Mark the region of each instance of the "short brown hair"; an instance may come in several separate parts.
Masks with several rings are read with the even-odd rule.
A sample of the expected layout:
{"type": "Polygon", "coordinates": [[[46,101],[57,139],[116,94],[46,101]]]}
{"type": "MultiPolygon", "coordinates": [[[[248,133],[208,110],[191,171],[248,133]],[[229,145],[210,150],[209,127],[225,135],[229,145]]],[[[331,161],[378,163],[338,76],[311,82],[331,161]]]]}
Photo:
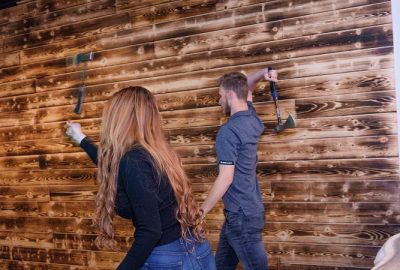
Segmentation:
{"type": "Polygon", "coordinates": [[[237,72],[232,72],[224,75],[219,79],[219,86],[223,88],[225,90],[231,90],[235,92],[238,98],[242,100],[246,100],[248,95],[248,91],[247,78],[243,73],[237,72]]]}

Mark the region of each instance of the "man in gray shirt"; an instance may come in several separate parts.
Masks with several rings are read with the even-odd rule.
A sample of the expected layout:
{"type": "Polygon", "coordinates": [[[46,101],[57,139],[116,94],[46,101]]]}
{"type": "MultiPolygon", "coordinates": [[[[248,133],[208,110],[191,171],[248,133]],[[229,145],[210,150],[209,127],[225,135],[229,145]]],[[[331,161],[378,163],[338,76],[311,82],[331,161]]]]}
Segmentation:
{"type": "Polygon", "coordinates": [[[277,81],[277,72],[264,69],[247,76],[236,72],[226,74],[220,78],[219,103],[226,114],[230,115],[230,119],[220,127],[216,140],[216,150],[219,167],[219,174],[208,196],[201,207],[206,215],[222,197],[223,198],[225,221],[220,235],[220,239],[216,255],[217,270],[235,270],[239,260],[246,270],[263,270],[268,269],[267,257],[261,237],[264,224],[264,209],[261,194],[256,175],[257,155],[257,147],[260,137],[264,130],[264,125],[258,116],[252,103],[252,93],[257,82],[263,78],[270,81],[277,81]]]}

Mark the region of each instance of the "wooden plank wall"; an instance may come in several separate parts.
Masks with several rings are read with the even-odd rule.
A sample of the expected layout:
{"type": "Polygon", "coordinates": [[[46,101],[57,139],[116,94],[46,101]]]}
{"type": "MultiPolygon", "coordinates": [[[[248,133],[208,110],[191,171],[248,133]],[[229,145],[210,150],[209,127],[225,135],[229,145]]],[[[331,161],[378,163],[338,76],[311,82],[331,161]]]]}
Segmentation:
{"type": "MultiPolygon", "coordinates": [[[[216,131],[225,120],[217,103],[217,78],[227,72],[239,70],[248,73],[272,65],[281,72],[279,86],[282,111],[294,113],[298,119],[298,127],[278,136],[271,132],[276,123],[273,104],[269,93],[263,91],[264,83],[259,84],[255,99],[256,106],[267,127],[260,144],[258,173],[265,203],[267,221],[263,237],[270,259],[271,269],[369,269],[380,246],[392,235],[400,232],[400,191],[392,44],[391,3],[387,0],[267,0],[196,0],[184,1],[72,0],[68,1],[24,0],[14,7],[0,11],[0,260],[0,269],[114,269],[131,243],[132,225],[128,222],[118,218],[116,228],[122,252],[118,253],[99,250],[94,246],[95,230],[90,226],[94,205],[96,170],[84,153],[64,136],[66,120],[76,120],[94,140],[98,139],[101,111],[105,100],[118,89],[130,85],[143,85],[156,94],[169,140],[182,157],[186,171],[193,181],[197,197],[202,201],[216,177],[214,143],[216,131]],[[66,65],[66,58],[77,53],[95,51],[95,60],[88,65],[87,92],[82,116],[74,115],[73,110],[82,66],[66,65]]],[[[209,237],[215,250],[223,220],[222,207],[220,203],[208,216],[209,237]]]]}

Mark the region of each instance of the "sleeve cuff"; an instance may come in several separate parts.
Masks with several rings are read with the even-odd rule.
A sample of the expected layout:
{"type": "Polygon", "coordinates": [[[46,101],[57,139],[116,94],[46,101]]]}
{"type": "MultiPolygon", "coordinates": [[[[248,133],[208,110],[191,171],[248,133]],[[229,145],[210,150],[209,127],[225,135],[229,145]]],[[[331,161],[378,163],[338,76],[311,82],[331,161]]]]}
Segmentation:
{"type": "Polygon", "coordinates": [[[82,138],[79,143],[80,145],[81,146],[87,142],[87,136],[86,136],[82,138]]]}

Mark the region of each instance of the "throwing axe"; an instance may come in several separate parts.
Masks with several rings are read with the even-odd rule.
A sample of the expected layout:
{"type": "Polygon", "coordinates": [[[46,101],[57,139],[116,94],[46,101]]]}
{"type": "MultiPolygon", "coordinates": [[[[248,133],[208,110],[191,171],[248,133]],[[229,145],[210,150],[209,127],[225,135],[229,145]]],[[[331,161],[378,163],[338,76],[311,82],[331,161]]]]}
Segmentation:
{"type": "Polygon", "coordinates": [[[68,66],[72,64],[75,65],[79,65],[82,61],[84,64],[83,69],[81,73],[81,76],[80,85],[78,89],[78,99],[74,111],[76,114],[80,114],[82,110],[83,99],[86,91],[85,82],[84,84],[87,74],[87,63],[88,61],[92,61],[94,59],[94,55],[93,51],[88,53],[81,53],[73,56],[66,59],[66,65],[68,66]]]}
{"type": "MultiPolygon", "coordinates": [[[[289,128],[294,128],[296,125],[296,121],[295,117],[290,114],[289,115],[284,124],[283,122],[282,122],[278,99],[278,93],[275,82],[273,81],[269,81],[271,94],[274,101],[276,112],[278,124],[274,129],[275,132],[279,134],[280,133],[289,128]]],[[[274,70],[270,67],[268,67],[268,71],[274,70]]]]}

